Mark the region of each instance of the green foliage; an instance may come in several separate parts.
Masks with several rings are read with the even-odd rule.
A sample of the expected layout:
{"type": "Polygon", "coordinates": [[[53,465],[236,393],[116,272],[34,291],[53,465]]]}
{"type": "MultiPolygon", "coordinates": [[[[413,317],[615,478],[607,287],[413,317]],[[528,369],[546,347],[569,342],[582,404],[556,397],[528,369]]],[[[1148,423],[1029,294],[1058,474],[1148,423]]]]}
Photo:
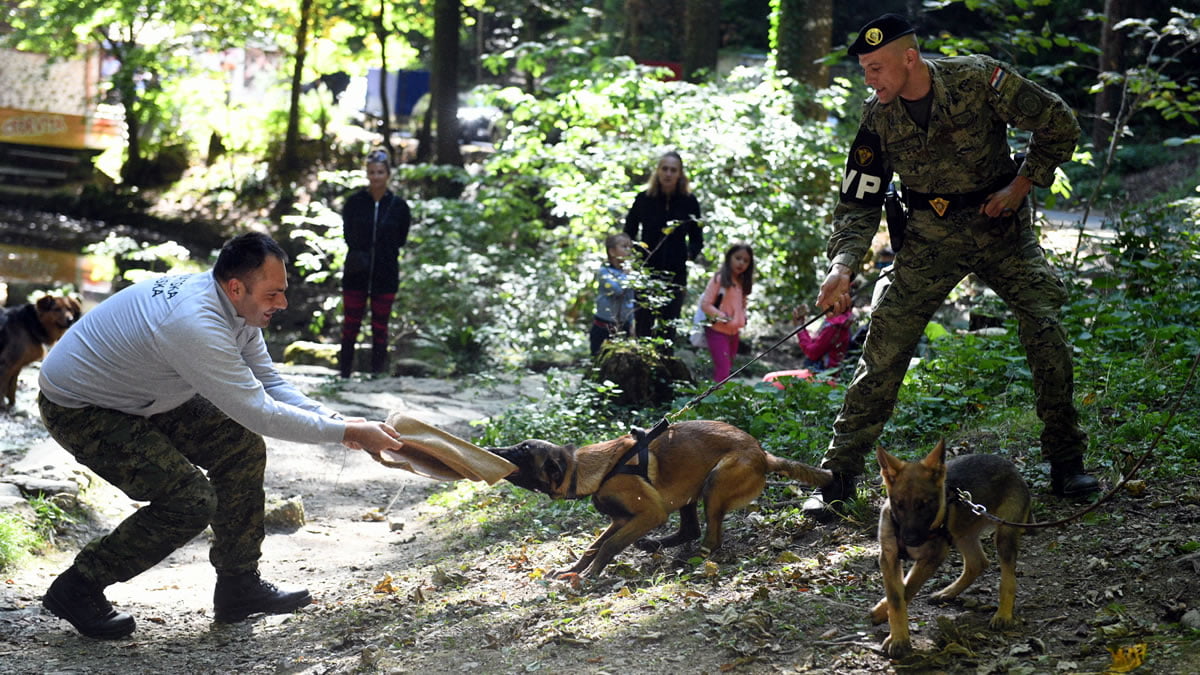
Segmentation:
{"type": "MultiPolygon", "coordinates": [[[[455,168],[401,166],[395,171],[400,193],[408,199],[415,215],[398,299],[399,332],[415,332],[445,344],[452,351],[467,350],[461,366],[475,370],[487,363],[525,365],[583,353],[595,292],[593,275],[603,260],[603,237],[623,225],[624,215],[663,150],[678,147],[703,210],[706,258],[718,262],[731,242],[744,239],[754,245],[758,274],[749,312],[766,320],[816,291],[815,261],[824,251],[826,226],[835,194],[831,179],[844,153],[833,130],[823,123],[798,124],[792,120],[793,95],[759,71],[748,70],[724,83],[699,85],[663,81],[624,58],[608,59],[566,42],[549,45],[526,43],[506,55],[516,69],[545,76],[536,94],[510,88],[489,90],[489,98],[507,112],[505,138],[472,175],[455,168]],[[433,184],[447,179],[465,187],[463,199],[434,197],[433,184]]],[[[311,251],[297,256],[311,282],[335,285],[340,266],[340,228],[333,220],[345,190],[323,190],[323,208],[306,204],[289,224],[311,251]]],[[[690,283],[696,293],[716,267],[693,268],[690,283]]],[[[342,188],[361,173],[322,176],[342,188]]]]}
{"type": "Polygon", "coordinates": [[[29,553],[42,547],[44,542],[24,519],[12,512],[0,512],[0,570],[6,570],[11,569],[18,565],[29,553]]]}
{"type": "Polygon", "coordinates": [[[503,415],[492,419],[483,427],[481,437],[475,442],[490,446],[507,446],[529,438],[542,438],[561,444],[585,445],[628,433],[630,424],[644,425],[655,421],[652,411],[644,411],[640,414],[619,409],[610,404],[618,392],[611,382],[598,383],[551,371],[544,396],[513,407],[503,415]]]}

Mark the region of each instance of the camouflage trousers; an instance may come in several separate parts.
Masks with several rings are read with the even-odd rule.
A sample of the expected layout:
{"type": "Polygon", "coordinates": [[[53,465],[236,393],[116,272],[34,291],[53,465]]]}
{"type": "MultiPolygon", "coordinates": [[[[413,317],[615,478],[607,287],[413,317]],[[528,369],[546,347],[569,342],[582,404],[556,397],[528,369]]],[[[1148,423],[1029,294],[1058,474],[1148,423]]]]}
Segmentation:
{"type": "Polygon", "coordinates": [[[957,284],[972,272],[1002,298],[1018,320],[1018,334],[1032,374],[1037,413],[1044,425],[1041,436],[1042,456],[1051,463],[1080,458],[1088,440],[1080,427],[1073,397],[1073,370],[1071,349],[1058,315],[1067,297],[1065,288],[1049,266],[1030,223],[1028,207],[1018,217],[995,219],[965,211],[939,219],[931,212],[913,212],[904,248],[896,254],[894,279],[875,306],[863,352],[834,425],[834,433],[822,466],[843,474],[862,474],[864,458],[873,448],[894,408],[901,383],[928,322],[957,284]]]}
{"type": "Polygon", "coordinates": [[[119,524],[112,532],[90,542],[76,555],[75,566],[83,576],[102,586],[130,579],[148,569],[204,531],[211,523],[213,534],[209,560],[218,572],[234,574],[256,570],[264,535],[264,476],[267,452],[262,438],[231,419],[199,395],[177,408],[148,418],[92,406],[76,409],[59,406],[39,394],[38,401],[43,420],[52,437],[85,466],[138,502],[148,502],[119,524]]]}

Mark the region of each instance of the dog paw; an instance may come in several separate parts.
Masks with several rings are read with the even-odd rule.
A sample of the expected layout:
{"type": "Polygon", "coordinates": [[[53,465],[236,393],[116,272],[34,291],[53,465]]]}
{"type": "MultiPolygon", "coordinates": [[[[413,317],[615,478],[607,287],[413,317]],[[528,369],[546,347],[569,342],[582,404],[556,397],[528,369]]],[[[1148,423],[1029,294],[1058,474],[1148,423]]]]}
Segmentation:
{"type": "Polygon", "coordinates": [[[890,634],[884,641],[882,645],[883,652],[893,659],[901,659],[911,654],[912,650],[911,642],[907,637],[903,639],[894,639],[890,634]]]}
{"type": "Polygon", "coordinates": [[[639,550],[647,552],[659,552],[663,547],[661,540],[648,538],[643,538],[636,540],[635,545],[639,550]]]}
{"type": "Polygon", "coordinates": [[[989,624],[991,628],[996,630],[1005,629],[1014,626],[1016,622],[1015,618],[1010,615],[1003,615],[998,611],[991,619],[989,624]]]}
{"type": "Polygon", "coordinates": [[[930,594],[928,601],[932,604],[942,605],[947,604],[954,600],[958,595],[958,593],[948,593],[944,591],[941,591],[930,594]]]}

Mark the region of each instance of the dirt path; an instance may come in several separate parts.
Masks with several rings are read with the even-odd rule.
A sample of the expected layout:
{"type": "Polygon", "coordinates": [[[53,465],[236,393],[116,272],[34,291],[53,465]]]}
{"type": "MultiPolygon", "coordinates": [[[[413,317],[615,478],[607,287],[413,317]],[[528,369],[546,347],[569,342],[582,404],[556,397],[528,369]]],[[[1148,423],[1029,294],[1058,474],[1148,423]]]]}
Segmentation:
{"type": "MultiPolygon", "coordinates": [[[[209,536],[207,532],[134,580],[110,587],[105,595],[121,610],[133,614],[139,627],[129,640],[102,642],[80,637],[67,623],[43,611],[39,600],[54,576],[68,565],[78,547],[65,542],[63,553],[33,559],[21,569],[9,572],[0,589],[0,673],[300,672],[306,668],[291,663],[301,657],[286,638],[293,617],[260,617],[232,626],[212,622],[213,571],[207,559],[209,536]]],[[[363,453],[349,451],[339,445],[313,446],[268,439],[267,499],[300,497],[308,519],[297,532],[267,534],[261,566],[264,578],[285,585],[307,586],[317,603],[303,611],[307,616],[333,610],[349,598],[369,593],[390,570],[407,568],[427,554],[418,507],[439,484],[402,471],[383,468],[363,453]]],[[[494,414],[516,399],[522,384],[478,385],[408,378],[345,384],[334,403],[342,411],[381,420],[390,410],[404,410],[456,433],[468,434],[467,422],[494,414]]],[[[64,476],[87,472],[52,440],[36,441],[26,456],[8,467],[6,472],[64,476]]],[[[137,506],[102,480],[88,489],[87,501],[99,508],[92,532],[108,530],[137,506]]],[[[325,382],[329,372],[318,368],[287,368],[289,377],[304,389],[315,390],[325,382]]],[[[15,432],[33,421],[27,413],[8,417],[5,427],[15,432]]],[[[32,411],[32,396],[23,396],[18,408],[32,411]]],[[[25,386],[37,376],[32,368],[22,376],[25,386]]],[[[89,533],[78,532],[84,542],[89,533]]]]}

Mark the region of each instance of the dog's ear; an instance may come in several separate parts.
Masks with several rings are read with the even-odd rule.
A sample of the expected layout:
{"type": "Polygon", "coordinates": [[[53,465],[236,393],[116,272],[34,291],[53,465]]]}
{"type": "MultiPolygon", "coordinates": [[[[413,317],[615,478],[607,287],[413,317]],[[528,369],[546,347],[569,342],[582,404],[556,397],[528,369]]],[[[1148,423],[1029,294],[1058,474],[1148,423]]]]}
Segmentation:
{"type": "Polygon", "coordinates": [[[48,295],[44,295],[37,300],[36,305],[36,309],[40,312],[46,312],[52,310],[55,305],[55,297],[48,295]]]}
{"type": "Polygon", "coordinates": [[[922,460],[921,464],[927,468],[933,470],[938,470],[943,468],[945,463],[944,454],[945,456],[945,448],[944,439],[940,439],[932,451],[922,460]]]}
{"type": "Polygon", "coordinates": [[[886,487],[890,488],[891,485],[895,480],[905,463],[889,453],[881,446],[877,446],[876,451],[877,459],[881,469],[881,475],[886,487]]]}
{"type": "Polygon", "coordinates": [[[555,452],[547,455],[540,468],[542,484],[546,486],[546,490],[548,494],[553,494],[553,491],[561,487],[566,471],[566,459],[561,453],[555,452]]]}

